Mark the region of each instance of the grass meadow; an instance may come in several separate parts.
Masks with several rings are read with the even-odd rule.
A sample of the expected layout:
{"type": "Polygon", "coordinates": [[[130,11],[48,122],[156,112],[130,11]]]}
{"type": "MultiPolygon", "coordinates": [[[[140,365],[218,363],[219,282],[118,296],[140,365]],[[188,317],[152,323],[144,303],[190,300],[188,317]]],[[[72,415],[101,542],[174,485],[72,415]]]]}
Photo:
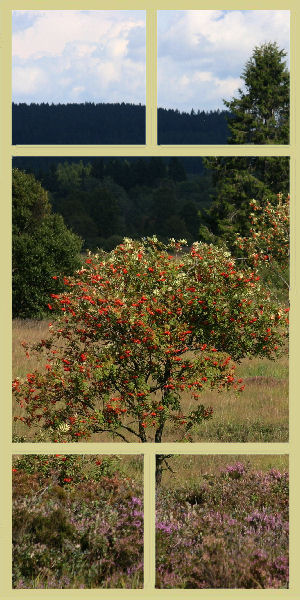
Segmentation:
{"type": "Polygon", "coordinates": [[[289,585],[288,546],[289,508],[288,456],[206,456],[193,456],[174,456],[169,459],[169,465],[173,470],[166,469],[163,473],[161,486],[157,489],[156,500],[156,588],[205,589],[209,588],[286,589],[289,585]]]}
{"type": "MultiPolygon", "coordinates": [[[[230,391],[219,393],[213,392],[203,394],[203,405],[213,407],[213,418],[195,427],[190,435],[190,441],[209,442],[288,442],[288,357],[287,353],[276,361],[255,358],[251,359],[246,358],[237,366],[236,375],[244,379],[245,389],[239,396],[230,391]]],[[[24,339],[32,345],[48,335],[48,321],[24,321],[16,319],[13,323],[13,377],[22,377],[39,366],[35,356],[27,358],[21,343],[24,339]]],[[[31,433],[22,422],[18,421],[13,423],[15,439],[23,437],[30,441],[34,433],[34,428],[31,433]]],[[[164,442],[180,441],[181,430],[176,430],[173,423],[166,426],[164,442]]],[[[108,442],[114,441],[112,437],[106,434],[95,434],[90,441],[108,442]]],[[[190,406],[190,395],[182,393],[183,411],[188,410],[190,406]]],[[[24,412],[13,400],[13,415],[24,416],[24,412]]]]}

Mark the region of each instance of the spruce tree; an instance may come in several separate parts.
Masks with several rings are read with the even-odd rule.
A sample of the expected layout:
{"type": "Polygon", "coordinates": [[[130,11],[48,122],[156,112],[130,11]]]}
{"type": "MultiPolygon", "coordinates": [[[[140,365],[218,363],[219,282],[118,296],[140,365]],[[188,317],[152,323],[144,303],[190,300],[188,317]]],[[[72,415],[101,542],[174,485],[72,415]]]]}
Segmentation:
{"type": "MultiPolygon", "coordinates": [[[[280,50],[276,43],[267,43],[255,48],[251,57],[247,62],[241,76],[244,81],[244,90],[238,89],[239,97],[223,102],[229,110],[228,123],[231,134],[228,140],[228,144],[287,144],[289,140],[289,74],[284,58],[286,54],[284,50],[280,50]]],[[[285,157],[214,157],[204,159],[205,166],[212,171],[215,191],[211,208],[205,215],[209,228],[216,236],[225,240],[230,246],[235,233],[239,232],[246,236],[249,229],[249,201],[254,198],[260,201],[267,200],[275,202],[277,193],[287,194],[289,190],[289,159],[285,157]]]]}
{"type": "Polygon", "coordinates": [[[231,135],[228,141],[232,144],[289,144],[289,73],[284,58],[287,52],[279,49],[277,43],[266,43],[254,49],[252,56],[247,62],[241,77],[244,81],[245,91],[238,90],[240,96],[229,101],[224,100],[224,104],[229,110],[231,115],[228,122],[231,135]]]}

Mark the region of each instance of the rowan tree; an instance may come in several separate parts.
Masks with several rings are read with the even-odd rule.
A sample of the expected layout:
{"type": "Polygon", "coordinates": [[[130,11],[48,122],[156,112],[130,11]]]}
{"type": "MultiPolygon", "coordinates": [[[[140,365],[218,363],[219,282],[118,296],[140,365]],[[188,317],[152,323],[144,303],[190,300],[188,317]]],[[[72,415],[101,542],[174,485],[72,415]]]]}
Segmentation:
{"type": "Polygon", "coordinates": [[[264,275],[263,279],[265,284],[269,283],[269,287],[272,293],[278,294],[281,290],[285,290],[286,295],[289,288],[289,267],[290,245],[290,234],[289,221],[290,200],[289,196],[284,198],[281,193],[277,195],[277,203],[274,205],[267,201],[262,204],[253,199],[250,203],[250,230],[248,236],[237,235],[234,243],[240,256],[251,266],[264,275]]]}
{"type": "Polygon", "coordinates": [[[84,440],[95,434],[110,433],[113,439],[144,442],[163,442],[167,426],[172,425],[174,441],[186,439],[193,428],[212,416],[212,409],[202,404],[203,393],[212,390],[234,389],[237,393],[243,389],[243,382],[235,376],[235,362],[246,356],[277,357],[287,334],[285,309],[273,302],[262,286],[255,269],[243,267],[225,249],[195,242],[189,251],[184,251],[183,244],[172,239],[166,247],[154,237],[138,241],[125,238],[123,243],[110,252],[90,256],[73,278],[64,277],[65,293],[53,294],[49,310],[60,309],[62,314],[60,320],[49,325],[50,336],[34,348],[42,353],[40,368],[23,379],[12,382],[16,398],[25,413],[20,419],[30,427],[38,425],[45,438],[53,441],[84,440]],[[190,409],[184,410],[182,406],[182,392],[190,395],[190,409]]]}

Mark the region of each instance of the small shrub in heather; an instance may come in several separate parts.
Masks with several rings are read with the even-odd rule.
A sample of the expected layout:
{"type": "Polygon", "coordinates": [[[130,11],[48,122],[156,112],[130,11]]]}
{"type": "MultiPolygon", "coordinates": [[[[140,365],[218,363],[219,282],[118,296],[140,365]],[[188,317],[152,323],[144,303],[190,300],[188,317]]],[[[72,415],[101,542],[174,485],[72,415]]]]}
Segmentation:
{"type": "Polygon", "coordinates": [[[217,475],[205,475],[202,483],[192,489],[183,489],[171,490],[159,489],[157,495],[156,550],[157,561],[156,570],[158,588],[288,588],[288,473],[273,469],[265,473],[252,471],[240,462],[233,465],[229,465],[217,475]]]}
{"type": "Polygon", "coordinates": [[[23,457],[14,464],[13,475],[13,588],[141,588],[143,584],[143,520],[142,485],[116,471],[117,458],[99,457],[88,458],[73,456],[56,455],[51,457],[40,456],[23,457]]]}

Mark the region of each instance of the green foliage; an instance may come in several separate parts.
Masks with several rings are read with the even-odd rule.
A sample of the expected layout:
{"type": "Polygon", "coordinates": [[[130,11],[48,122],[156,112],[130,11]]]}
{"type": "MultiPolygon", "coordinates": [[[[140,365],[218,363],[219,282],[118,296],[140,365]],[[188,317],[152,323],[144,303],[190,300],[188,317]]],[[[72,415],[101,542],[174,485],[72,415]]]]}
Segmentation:
{"type": "Polygon", "coordinates": [[[273,205],[267,200],[263,205],[253,199],[250,203],[250,207],[252,211],[249,216],[250,227],[249,236],[245,237],[237,235],[234,243],[240,255],[247,264],[254,265],[263,276],[264,280],[274,294],[282,293],[285,289],[287,295],[289,287],[289,264],[290,248],[289,239],[290,235],[289,224],[289,215],[290,203],[289,195],[284,199],[280,193],[277,198],[277,202],[273,205]]]}
{"type": "Polygon", "coordinates": [[[250,201],[254,198],[261,202],[268,200],[275,204],[278,190],[284,194],[288,194],[289,188],[289,159],[285,157],[256,157],[252,158],[242,157],[213,157],[205,160],[206,166],[212,170],[215,189],[213,194],[214,200],[208,211],[204,212],[207,224],[216,238],[226,241],[230,248],[234,249],[233,241],[237,232],[246,235],[249,231],[250,201]]]}
{"type": "Polygon", "coordinates": [[[184,168],[182,164],[178,158],[177,157],[173,157],[171,158],[170,158],[168,170],[170,178],[177,182],[186,180],[187,176],[184,168]]]}
{"type": "Polygon", "coordinates": [[[13,173],[13,234],[12,247],[13,257],[12,261],[13,273],[13,316],[24,318],[42,318],[46,313],[51,293],[56,292],[62,289],[62,284],[58,282],[58,276],[72,274],[80,265],[79,253],[82,244],[78,236],[67,229],[61,216],[52,214],[46,191],[42,187],[40,183],[32,176],[14,168],[13,173]]]}
{"type": "Polygon", "coordinates": [[[117,456],[112,456],[92,457],[88,458],[78,455],[63,455],[59,454],[53,455],[21,455],[14,463],[14,472],[22,472],[31,475],[36,474],[40,483],[44,483],[51,479],[52,483],[56,483],[61,486],[74,485],[81,482],[90,480],[99,481],[104,477],[112,477],[119,469],[120,458],[117,456]]]}
{"type": "Polygon", "coordinates": [[[12,207],[12,225],[13,235],[19,235],[29,233],[40,225],[46,216],[50,215],[51,211],[51,206],[49,202],[47,193],[43,188],[40,182],[38,182],[32,174],[27,174],[17,169],[13,169],[12,184],[12,196],[13,200],[12,207]]]}
{"type": "Polygon", "coordinates": [[[64,192],[84,187],[84,183],[86,178],[90,175],[91,171],[91,164],[85,164],[81,161],[78,163],[69,163],[67,162],[61,163],[57,166],[56,175],[57,180],[59,188],[62,192],[64,192]]]}
{"type": "MultiPolygon", "coordinates": [[[[206,192],[206,178],[197,177],[192,181],[186,182],[187,175],[182,161],[175,157],[169,160],[153,157],[149,159],[141,158],[137,160],[117,159],[105,160],[101,159],[85,165],[81,162],[77,163],[59,163],[54,173],[40,172],[41,179],[49,186],[51,203],[54,211],[63,215],[66,225],[83,238],[85,248],[91,250],[101,248],[108,251],[120,243],[126,234],[134,238],[156,234],[165,242],[170,236],[178,238],[185,237],[190,244],[198,237],[199,215],[199,207],[205,205],[206,192]]],[[[197,169],[203,169],[201,160],[197,169]]]]}

